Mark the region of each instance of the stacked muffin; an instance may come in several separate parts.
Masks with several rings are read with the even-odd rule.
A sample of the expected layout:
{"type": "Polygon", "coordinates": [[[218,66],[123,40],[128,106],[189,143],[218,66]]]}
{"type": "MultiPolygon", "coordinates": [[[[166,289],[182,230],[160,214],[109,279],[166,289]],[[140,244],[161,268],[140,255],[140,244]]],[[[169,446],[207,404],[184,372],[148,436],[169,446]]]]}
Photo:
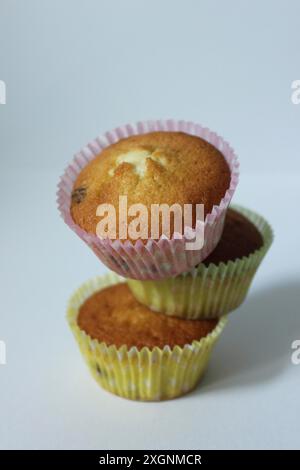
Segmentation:
{"type": "Polygon", "coordinates": [[[61,179],[58,196],[59,207],[64,220],[92,249],[95,253],[113,272],[88,282],[79,288],[71,298],[68,309],[68,320],[93,375],[103,388],[126,398],[148,400],[162,400],[182,395],[195,387],[206,368],[211,351],[226,322],[226,314],[238,307],[244,300],[256,270],[272,241],[272,231],[264,219],[251,211],[238,207],[227,209],[238,181],[238,162],[230,146],[217,135],[198,125],[181,121],[156,121],[119,128],[92,142],[78,154],[61,179]],[[181,209],[180,225],[172,210],[167,225],[160,216],[154,230],[152,210],[163,204],[181,209]],[[99,220],[110,207],[115,208],[114,228],[106,237],[99,233],[99,220]],[[191,209],[189,225],[184,217],[186,204],[191,209]],[[141,216],[141,206],[149,217],[141,216]],[[126,206],[119,204],[126,197],[126,206]],[[202,243],[190,243],[200,239],[202,243]]]}

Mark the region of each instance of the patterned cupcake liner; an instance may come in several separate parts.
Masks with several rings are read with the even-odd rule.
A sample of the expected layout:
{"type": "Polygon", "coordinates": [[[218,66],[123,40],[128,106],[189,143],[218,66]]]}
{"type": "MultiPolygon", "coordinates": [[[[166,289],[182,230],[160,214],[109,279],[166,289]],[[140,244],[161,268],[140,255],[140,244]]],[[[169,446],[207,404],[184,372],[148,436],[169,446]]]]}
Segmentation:
{"type": "Polygon", "coordinates": [[[254,212],[242,207],[233,205],[233,208],[248,218],[259,230],[263,238],[263,246],[249,256],[216,265],[212,263],[207,266],[201,264],[191,271],[175,277],[159,281],[139,281],[128,279],[128,284],[133,294],[139,301],[155,311],[163,312],[171,316],[176,316],[188,319],[206,319],[219,317],[230,312],[238,307],[244,300],[257,270],[273,240],[273,233],[271,227],[264,218],[254,212]]]}
{"type": "Polygon", "coordinates": [[[128,349],[125,345],[119,348],[113,345],[109,346],[92,338],[78,327],[77,318],[80,307],[86,299],[96,291],[123,281],[123,279],[113,273],[108,273],[107,275],[90,280],[77,289],[70,299],[67,312],[67,319],[77,341],[82,354],[94,378],[104,389],[122,397],[134,400],[155,401],[170,399],[186,394],[196,386],[207,367],[208,361],[214,344],[220,335],[227,321],[226,317],[222,318],[212,332],[199,341],[195,341],[182,347],[176,346],[171,349],[168,345],[162,349],[157,347],[150,349],[146,347],[139,350],[135,347],[128,349]]]}
{"type": "Polygon", "coordinates": [[[76,154],[74,160],[66,169],[58,185],[58,207],[62,217],[69,226],[94,252],[101,261],[113,271],[123,276],[141,280],[154,279],[161,279],[180,274],[191,269],[207,257],[217,244],[222,234],[225,214],[238,182],[238,162],[233,150],[221,137],[207,129],[191,122],[168,120],[166,121],[151,121],[139,122],[134,125],[127,125],[120,127],[97,138],[76,154]],[[174,233],[170,240],[163,236],[157,241],[149,239],[145,245],[140,239],[133,243],[127,240],[123,243],[119,240],[99,239],[97,235],[86,232],[74,222],[70,213],[71,195],[74,183],[81,170],[107,146],[131,135],[148,133],[153,131],[180,131],[203,138],[221,151],[229,166],[231,173],[231,180],[230,185],[219,205],[214,206],[212,212],[206,216],[205,221],[194,230],[188,230],[190,236],[201,236],[204,232],[204,243],[202,248],[197,250],[186,250],[186,243],[192,239],[174,233]]]}

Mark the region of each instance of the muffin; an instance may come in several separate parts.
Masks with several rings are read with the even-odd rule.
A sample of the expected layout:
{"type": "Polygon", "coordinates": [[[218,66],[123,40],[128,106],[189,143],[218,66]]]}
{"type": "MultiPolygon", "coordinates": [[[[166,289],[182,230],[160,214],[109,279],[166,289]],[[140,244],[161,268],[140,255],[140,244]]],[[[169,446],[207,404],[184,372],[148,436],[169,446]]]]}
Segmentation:
{"type": "Polygon", "coordinates": [[[226,320],[204,320],[192,321],[175,318],[153,312],[135,299],[126,284],[112,273],[86,283],[77,290],[70,300],[68,310],[68,320],[78,342],[82,353],[94,377],[103,388],[123,397],[139,400],[160,400],[173,398],[185,394],[196,386],[206,368],[212,347],[224,327],[226,320]]]}
{"type": "MultiPolygon", "coordinates": [[[[183,214],[184,203],[193,205],[192,224],[194,229],[196,220],[196,204],[204,204],[204,217],[212,211],[214,205],[218,205],[224,196],[230,184],[230,169],[225,159],[220,151],[202,138],[181,132],[161,132],[130,136],[107,147],[89,163],[79,174],[74,184],[71,199],[71,214],[75,223],[87,232],[95,234],[99,218],[97,214],[97,207],[101,204],[112,204],[116,209],[116,239],[129,240],[134,243],[140,238],[144,243],[151,238],[151,205],[156,204],[179,204],[183,214]],[[134,204],[143,204],[147,210],[148,216],[148,227],[141,227],[138,239],[134,239],[120,226],[119,196],[127,196],[127,203],[128,207],[134,204]]],[[[163,234],[171,238],[174,233],[174,217],[171,217],[170,234],[162,225],[161,216],[157,234],[153,234],[155,239],[159,239],[163,234]]],[[[134,217],[129,215],[124,222],[129,225],[134,217]]]]}
{"type": "Polygon", "coordinates": [[[176,275],[191,269],[209,255],[220,239],[227,208],[238,182],[238,165],[236,157],[229,145],[215,134],[200,126],[182,121],[155,121],[119,128],[92,142],[78,154],[61,179],[58,194],[59,209],[65,221],[92,249],[97,256],[111,269],[119,274],[136,279],[160,279],[176,275]],[[170,223],[163,224],[160,208],[162,204],[177,211],[176,222],[173,210],[170,211],[170,223]],[[183,217],[185,204],[189,204],[192,209],[191,218],[188,222],[183,217]],[[196,213],[197,204],[204,208],[203,214],[196,213]],[[151,223],[155,214],[157,224],[151,223]],[[119,211],[120,199],[123,206],[119,211]],[[145,212],[140,211],[136,204],[145,212]]]}
{"type": "Polygon", "coordinates": [[[153,310],[164,312],[169,315],[192,319],[209,318],[219,317],[237,308],[244,300],[257,270],[272,242],[273,238],[272,230],[264,218],[245,208],[235,206],[227,211],[223,234],[219,243],[216,248],[204,261],[191,271],[175,277],[159,281],[147,281],[141,282],[128,279],[128,284],[135,297],[141,302],[153,310]]]}

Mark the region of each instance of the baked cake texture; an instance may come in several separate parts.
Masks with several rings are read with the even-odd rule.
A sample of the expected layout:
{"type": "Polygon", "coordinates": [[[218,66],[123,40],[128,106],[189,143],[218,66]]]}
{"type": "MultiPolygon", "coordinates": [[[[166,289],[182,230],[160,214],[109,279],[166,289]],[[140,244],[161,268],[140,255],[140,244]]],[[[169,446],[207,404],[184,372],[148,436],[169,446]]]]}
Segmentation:
{"type": "Polygon", "coordinates": [[[263,238],[261,234],[254,224],[245,216],[236,210],[229,208],[227,212],[223,232],[220,241],[215,249],[202,263],[207,266],[211,263],[218,264],[222,262],[226,263],[231,260],[233,261],[248,256],[252,253],[261,248],[263,244],[263,238]]]}
{"type": "Polygon", "coordinates": [[[93,339],[118,347],[125,345],[129,348],[134,346],[139,350],[145,347],[151,349],[156,346],[162,348],[167,345],[172,348],[177,345],[182,347],[206,336],[214,329],[219,320],[184,320],[151,311],[148,307],[141,304],[134,298],[126,283],[120,283],[98,291],[89,297],[80,308],[77,320],[79,328],[84,331],[93,339]]]}
{"type": "MultiPolygon", "coordinates": [[[[101,204],[111,204],[116,208],[117,220],[116,238],[119,238],[118,214],[119,196],[127,196],[128,207],[133,204],[142,203],[147,207],[150,221],[150,208],[152,204],[179,204],[182,209],[184,204],[193,204],[193,227],[196,219],[195,204],[204,204],[204,215],[210,213],[214,205],[218,205],[224,196],[230,185],[230,170],[224,157],[220,151],[212,145],[199,137],[190,135],[180,132],[151,132],[151,133],[131,136],[107,147],[81,170],[74,184],[71,201],[71,214],[74,222],[87,232],[96,234],[96,228],[100,218],[96,213],[97,207],[101,204]]],[[[151,238],[151,225],[149,221],[149,226],[145,238],[151,238]]],[[[174,232],[173,217],[171,217],[171,224],[170,237],[174,232]]],[[[165,233],[161,223],[159,229],[159,237],[165,233]]]]}

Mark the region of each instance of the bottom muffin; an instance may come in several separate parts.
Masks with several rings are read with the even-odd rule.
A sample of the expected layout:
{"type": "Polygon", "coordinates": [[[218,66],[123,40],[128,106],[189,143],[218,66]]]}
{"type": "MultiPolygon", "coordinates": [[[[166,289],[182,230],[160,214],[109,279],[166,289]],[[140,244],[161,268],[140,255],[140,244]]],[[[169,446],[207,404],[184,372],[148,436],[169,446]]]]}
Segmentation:
{"type": "Polygon", "coordinates": [[[131,293],[126,283],[115,274],[110,273],[102,277],[99,277],[84,284],[74,293],[69,302],[67,317],[81,351],[93,375],[99,384],[108,391],[123,397],[138,400],[159,400],[170,399],[185,394],[196,386],[205,370],[214,344],[225,326],[226,316],[219,320],[183,320],[152,312],[149,308],[139,303],[131,293]]]}

